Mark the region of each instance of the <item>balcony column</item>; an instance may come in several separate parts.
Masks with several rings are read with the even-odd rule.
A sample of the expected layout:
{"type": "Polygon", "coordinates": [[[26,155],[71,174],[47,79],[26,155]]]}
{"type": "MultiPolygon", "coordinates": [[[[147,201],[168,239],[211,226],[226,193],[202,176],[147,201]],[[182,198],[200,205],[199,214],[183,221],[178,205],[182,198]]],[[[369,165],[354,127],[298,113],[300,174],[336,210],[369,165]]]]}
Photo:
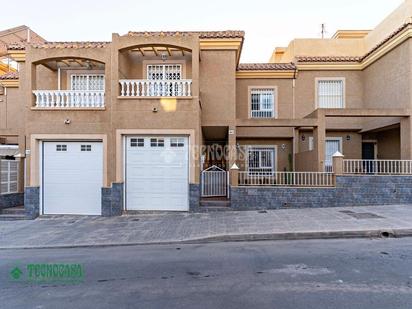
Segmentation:
{"type": "Polygon", "coordinates": [[[400,159],[403,160],[412,160],[412,128],[411,117],[409,116],[410,117],[405,117],[401,118],[400,123],[400,159]]]}
{"type": "Polygon", "coordinates": [[[192,87],[191,91],[192,93],[192,97],[197,98],[199,97],[199,75],[200,57],[200,53],[199,44],[197,41],[197,44],[193,44],[192,51],[192,87]]]}
{"type": "Polygon", "coordinates": [[[324,116],[322,112],[323,111],[319,111],[318,116],[318,126],[314,128],[313,132],[314,142],[314,148],[317,165],[318,166],[317,171],[321,172],[324,171],[325,151],[326,129],[325,117],[324,116]]]}
{"type": "Polygon", "coordinates": [[[293,151],[292,155],[293,155],[292,159],[293,163],[292,162],[293,167],[293,171],[296,171],[296,154],[299,153],[299,135],[300,131],[299,128],[293,128],[293,147],[292,151],[293,151]]]}
{"type": "Polygon", "coordinates": [[[238,186],[238,169],[232,169],[233,165],[236,164],[237,159],[237,155],[236,134],[236,128],[234,127],[229,127],[228,130],[229,130],[228,139],[228,149],[227,153],[228,157],[227,160],[228,164],[228,168],[230,175],[230,185],[233,186],[238,186]]]}

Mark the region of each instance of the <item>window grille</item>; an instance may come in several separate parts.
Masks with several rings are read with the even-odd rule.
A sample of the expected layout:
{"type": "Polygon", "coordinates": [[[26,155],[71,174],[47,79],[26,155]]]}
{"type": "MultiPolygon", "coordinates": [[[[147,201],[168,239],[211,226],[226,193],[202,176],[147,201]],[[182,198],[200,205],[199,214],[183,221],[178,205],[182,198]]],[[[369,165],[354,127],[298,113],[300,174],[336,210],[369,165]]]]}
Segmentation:
{"type": "Polygon", "coordinates": [[[274,101],[275,97],[274,89],[251,89],[251,117],[254,118],[270,118],[275,117],[274,109],[275,103],[274,101]]]}
{"type": "Polygon", "coordinates": [[[249,147],[248,150],[248,170],[249,174],[269,175],[273,174],[275,168],[274,164],[275,156],[275,149],[267,147],[249,147]]]}

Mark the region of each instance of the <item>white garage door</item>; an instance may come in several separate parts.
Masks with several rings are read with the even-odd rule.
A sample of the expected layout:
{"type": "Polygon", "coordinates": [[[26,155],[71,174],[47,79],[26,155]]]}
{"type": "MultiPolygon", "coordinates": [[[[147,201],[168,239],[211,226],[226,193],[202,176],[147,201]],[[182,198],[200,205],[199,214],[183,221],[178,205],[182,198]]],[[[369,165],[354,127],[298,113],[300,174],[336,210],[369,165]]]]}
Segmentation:
{"type": "Polygon", "coordinates": [[[127,137],[126,142],[126,204],[128,210],[151,210],[174,211],[186,211],[189,209],[188,202],[188,147],[188,137],[127,137]]]}
{"type": "Polygon", "coordinates": [[[103,148],[101,142],[43,142],[42,179],[42,190],[43,214],[65,214],[88,215],[101,215],[101,191],[103,184],[103,148]]]}

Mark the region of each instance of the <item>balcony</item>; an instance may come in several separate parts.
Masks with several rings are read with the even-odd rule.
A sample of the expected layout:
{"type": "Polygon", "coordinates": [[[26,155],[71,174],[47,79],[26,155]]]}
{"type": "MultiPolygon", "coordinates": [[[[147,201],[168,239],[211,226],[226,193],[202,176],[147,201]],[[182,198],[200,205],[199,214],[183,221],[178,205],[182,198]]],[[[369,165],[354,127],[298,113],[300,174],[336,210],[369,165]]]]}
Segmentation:
{"type": "Polygon", "coordinates": [[[45,59],[35,64],[32,74],[33,78],[32,83],[32,108],[35,110],[57,110],[62,109],[85,110],[89,110],[105,109],[105,64],[96,60],[70,57],[57,58],[45,59]]]}
{"type": "Polygon", "coordinates": [[[105,108],[104,99],[105,91],[93,91],[71,90],[36,90],[32,92],[35,96],[35,107],[38,108],[52,109],[67,108],[72,109],[105,108]]]}
{"type": "Polygon", "coordinates": [[[119,81],[121,89],[120,90],[120,97],[189,97],[192,95],[191,92],[192,80],[188,79],[178,80],[154,80],[132,79],[123,79],[119,81]]]}

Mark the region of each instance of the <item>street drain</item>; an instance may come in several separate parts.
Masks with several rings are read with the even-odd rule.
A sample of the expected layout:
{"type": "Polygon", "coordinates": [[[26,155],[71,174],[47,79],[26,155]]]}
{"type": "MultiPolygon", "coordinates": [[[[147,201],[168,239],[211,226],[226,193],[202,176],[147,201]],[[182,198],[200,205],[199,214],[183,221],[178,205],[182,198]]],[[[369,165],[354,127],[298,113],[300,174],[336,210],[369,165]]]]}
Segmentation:
{"type": "Polygon", "coordinates": [[[382,238],[386,238],[395,237],[395,236],[392,232],[386,231],[382,231],[380,234],[382,238]]]}

